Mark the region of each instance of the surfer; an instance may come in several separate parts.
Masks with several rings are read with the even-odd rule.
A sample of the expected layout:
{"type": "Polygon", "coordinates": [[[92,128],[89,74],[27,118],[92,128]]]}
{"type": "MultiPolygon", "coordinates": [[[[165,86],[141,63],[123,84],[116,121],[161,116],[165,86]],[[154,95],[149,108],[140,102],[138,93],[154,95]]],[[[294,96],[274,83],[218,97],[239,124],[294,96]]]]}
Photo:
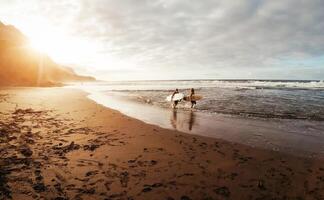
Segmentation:
{"type": "Polygon", "coordinates": [[[194,99],[194,95],[195,93],[194,88],[191,88],[190,93],[191,109],[192,108],[196,105],[196,101],[194,99]]]}
{"type": "Polygon", "coordinates": [[[174,95],[179,93],[178,89],[174,89],[176,90],[174,91],[171,97],[171,101],[173,102],[172,107],[175,108],[176,108],[177,104],[178,104],[179,100],[177,100],[173,101],[173,99],[174,95]]]}

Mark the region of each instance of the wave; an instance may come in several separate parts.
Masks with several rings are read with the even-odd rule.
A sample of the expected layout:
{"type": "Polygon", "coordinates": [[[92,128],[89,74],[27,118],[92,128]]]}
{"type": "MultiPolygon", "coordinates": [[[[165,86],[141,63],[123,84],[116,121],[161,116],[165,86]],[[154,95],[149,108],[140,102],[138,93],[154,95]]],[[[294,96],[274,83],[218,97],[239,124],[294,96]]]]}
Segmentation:
{"type": "MultiPolygon", "coordinates": [[[[215,110],[211,113],[221,114],[232,115],[236,115],[241,116],[247,118],[255,118],[274,119],[294,119],[303,120],[320,121],[324,121],[324,117],[320,115],[311,115],[313,114],[307,115],[299,115],[295,113],[286,113],[288,114],[280,113],[275,113],[259,112],[239,111],[223,111],[221,110],[217,111],[215,110]]],[[[211,111],[206,111],[209,112],[211,111]]]]}
{"type": "MultiPolygon", "coordinates": [[[[112,82],[102,82],[99,84],[86,84],[72,87],[80,88],[89,93],[98,92],[102,92],[108,95],[118,96],[129,100],[166,108],[170,108],[170,103],[165,101],[165,97],[169,95],[175,88],[179,88],[179,91],[189,95],[189,88],[195,88],[196,93],[205,97],[196,106],[197,111],[212,113],[217,113],[233,115],[238,115],[246,117],[289,119],[299,119],[319,121],[324,121],[324,81],[313,81],[257,80],[174,80],[170,81],[134,81],[112,82]]],[[[179,106],[182,109],[186,109],[186,102],[181,102],[179,106]]]]}
{"type": "Polygon", "coordinates": [[[282,81],[276,80],[276,81],[244,80],[246,81],[240,80],[194,80],[190,81],[150,81],[152,82],[146,81],[139,81],[115,83],[109,83],[116,87],[117,86],[122,86],[131,87],[130,91],[135,89],[140,90],[144,90],[148,89],[155,90],[168,90],[176,88],[188,88],[192,87],[197,88],[207,88],[212,87],[225,88],[248,89],[324,89],[324,81],[282,81]]]}
{"type": "Polygon", "coordinates": [[[324,81],[213,81],[213,83],[215,87],[226,88],[231,88],[250,89],[318,89],[323,89],[324,91],[324,81]]]}
{"type": "MultiPolygon", "coordinates": [[[[197,89],[196,93],[204,97],[197,105],[196,110],[203,112],[221,114],[237,115],[245,117],[260,118],[294,119],[296,119],[319,121],[324,121],[324,92],[316,90],[260,90],[256,89],[252,90],[221,88],[213,87],[211,88],[205,88],[197,89]]],[[[129,100],[161,107],[166,108],[170,108],[170,103],[165,101],[165,97],[170,94],[170,90],[117,90],[115,91],[107,91],[107,95],[121,96],[129,100]]],[[[186,109],[188,106],[188,102],[182,102],[178,105],[180,109],[186,109]]],[[[182,91],[186,94],[188,92],[182,91]]]]}
{"type": "Polygon", "coordinates": [[[157,81],[113,81],[93,83],[89,83],[77,87],[82,87],[83,89],[87,89],[101,91],[155,91],[168,91],[173,90],[176,88],[184,90],[190,88],[200,89],[203,88],[230,88],[238,90],[266,90],[270,89],[271,90],[275,89],[282,90],[324,90],[324,80],[177,80],[161,81],[155,80],[157,81]]]}

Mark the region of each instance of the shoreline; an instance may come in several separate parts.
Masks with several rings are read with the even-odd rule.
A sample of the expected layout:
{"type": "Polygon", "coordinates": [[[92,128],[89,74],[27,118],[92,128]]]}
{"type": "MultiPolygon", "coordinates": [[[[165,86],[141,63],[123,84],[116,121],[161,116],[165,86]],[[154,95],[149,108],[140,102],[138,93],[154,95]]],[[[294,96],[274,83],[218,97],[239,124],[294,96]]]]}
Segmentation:
{"type": "Polygon", "coordinates": [[[104,107],[86,98],[85,92],[63,88],[28,88],[22,89],[16,88],[0,90],[1,121],[0,198],[27,199],[36,199],[40,198],[53,199],[57,198],[92,199],[251,199],[281,199],[285,198],[304,199],[320,199],[324,197],[324,176],[323,159],[299,157],[278,152],[261,149],[217,139],[183,133],[158,127],[124,115],[118,111],[104,107]]]}
{"type": "Polygon", "coordinates": [[[247,118],[239,116],[207,113],[199,112],[199,110],[190,110],[182,108],[176,109],[168,109],[149,104],[143,103],[128,99],[124,96],[119,96],[115,93],[101,92],[91,92],[89,89],[87,98],[107,108],[116,110],[127,116],[134,118],[149,124],[154,125],[171,130],[174,130],[193,135],[198,135],[206,137],[220,139],[231,142],[247,145],[251,147],[255,147],[265,149],[296,155],[312,157],[316,156],[324,158],[324,142],[324,138],[315,131],[308,130],[307,134],[303,134],[304,127],[313,127],[308,123],[316,123],[319,127],[323,122],[316,122],[305,120],[304,121],[293,119],[275,119],[253,118],[247,118]]]}

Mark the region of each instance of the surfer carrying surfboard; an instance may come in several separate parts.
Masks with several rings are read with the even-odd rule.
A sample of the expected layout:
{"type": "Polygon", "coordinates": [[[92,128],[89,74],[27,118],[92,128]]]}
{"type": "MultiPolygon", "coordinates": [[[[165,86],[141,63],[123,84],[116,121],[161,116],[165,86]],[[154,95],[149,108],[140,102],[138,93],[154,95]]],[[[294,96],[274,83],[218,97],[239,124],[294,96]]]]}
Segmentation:
{"type": "Polygon", "coordinates": [[[196,104],[196,100],[195,102],[193,95],[194,97],[195,93],[194,88],[191,88],[190,90],[190,94],[191,108],[193,108],[196,104]]]}
{"type": "Polygon", "coordinates": [[[196,95],[195,92],[194,88],[192,88],[190,89],[190,93],[189,95],[184,97],[183,100],[189,102],[191,102],[191,108],[194,108],[197,102],[198,101],[202,99],[203,97],[200,95],[196,95]]]}
{"type": "Polygon", "coordinates": [[[179,100],[177,100],[173,101],[174,96],[176,96],[174,95],[179,93],[179,90],[177,89],[176,88],[171,97],[171,101],[173,102],[172,107],[175,108],[176,108],[177,104],[178,104],[179,100]]]}
{"type": "Polygon", "coordinates": [[[172,107],[175,108],[176,108],[176,107],[178,103],[179,102],[184,98],[184,94],[183,93],[179,93],[179,90],[177,89],[175,89],[173,93],[170,95],[166,97],[166,101],[171,102],[172,102],[172,107]]]}

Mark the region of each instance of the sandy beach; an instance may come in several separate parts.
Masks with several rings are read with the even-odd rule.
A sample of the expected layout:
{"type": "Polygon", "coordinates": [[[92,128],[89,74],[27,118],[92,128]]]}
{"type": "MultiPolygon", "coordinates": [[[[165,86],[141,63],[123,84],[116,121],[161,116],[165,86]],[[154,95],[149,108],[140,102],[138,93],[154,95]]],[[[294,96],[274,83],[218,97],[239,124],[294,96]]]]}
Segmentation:
{"type": "Polygon", "coordinates": [[[183,200],[198,199],[324,199],[324,167],[322,158],[299,157],[278,152],[255,148],[222,140],[192,135],[157,127],[126,116],[117,111],[106,108],[86,98],[87,94],[78,90],[62,88],[1,88],[0,96],[0,199],[115,199],[179,199],[183,200]]]}

